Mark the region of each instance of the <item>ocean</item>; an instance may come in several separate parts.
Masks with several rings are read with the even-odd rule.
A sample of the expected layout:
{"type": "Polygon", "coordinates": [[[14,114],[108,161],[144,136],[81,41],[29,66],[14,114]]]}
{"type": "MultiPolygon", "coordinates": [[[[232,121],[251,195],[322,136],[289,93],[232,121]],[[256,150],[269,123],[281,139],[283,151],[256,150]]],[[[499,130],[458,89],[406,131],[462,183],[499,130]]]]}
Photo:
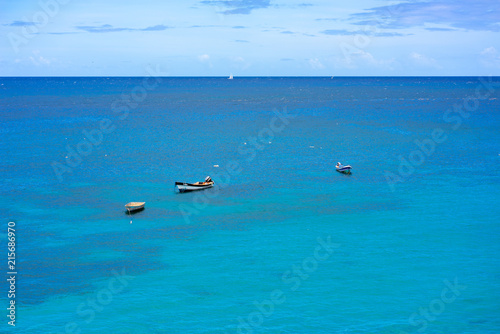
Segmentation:
{"type": "Polygon", "coordinates": [[[1,333],[298,333],[500,333],[500,77],[262,77],[208,78],[102,77],[38,78],[0,78],[0,132],[2,185],[0,192],[4,277],[0,293],[4,312],[1,333]],[[211,175],[216,187],[204,191],[176,194],[173,183],[200,181],[211,175]],[[146,201],[145,209],[129,217],[123,206],[130,201],[146,201]],[[350,176],[335,171],[337,161],[354,167],[350,176]]]}

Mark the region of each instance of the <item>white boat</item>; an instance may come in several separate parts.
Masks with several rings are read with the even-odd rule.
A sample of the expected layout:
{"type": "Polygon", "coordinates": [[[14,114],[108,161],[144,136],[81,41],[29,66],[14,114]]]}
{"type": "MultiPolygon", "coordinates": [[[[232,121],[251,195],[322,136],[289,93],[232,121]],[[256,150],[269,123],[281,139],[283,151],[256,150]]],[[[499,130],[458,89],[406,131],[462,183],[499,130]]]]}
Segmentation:
{"type": "Polygon", "coordinates": [[[175,182],[176,187],[180,193],[194,191],[201,190],[213,187],[214,183],[210,176],[207,176],[204,182],[189,183],[181,182],[175,182]]]}
{"type": "Polygon", "coordinates": [[[131,212],[140,210],[144,208],[145,204],[145,202],[130,202],[125,205],[126,208],[129,213],[131,212]]]}
{"type": "Polygon", "coordinates": [[[336,170],[341,173],[350,174],[352,169],[353,168],[349,165],[342,165],[339,161],[336,166],[336,170]]]}
{"type": "Polygon", "coordinates": [[[233,79],[233,74],[229,74],[231,75],[227,78],[231,80],[233,79]]]}

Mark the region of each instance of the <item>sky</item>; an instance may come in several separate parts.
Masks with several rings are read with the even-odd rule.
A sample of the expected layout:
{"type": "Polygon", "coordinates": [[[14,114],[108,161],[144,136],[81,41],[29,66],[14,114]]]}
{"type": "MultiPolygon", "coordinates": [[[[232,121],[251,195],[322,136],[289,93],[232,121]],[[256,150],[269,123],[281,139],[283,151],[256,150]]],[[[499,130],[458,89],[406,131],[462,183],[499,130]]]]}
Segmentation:
{"type": "Polygon", "coordinates": [[[22,0],[18,1],[0,0],[0,76],[147,76],[149,69],[154,68],[165,76],[324,76],[467,76],[500,75],[500,0],[289,0],[187,0],[183,1],[147,0],[22,0]]]}

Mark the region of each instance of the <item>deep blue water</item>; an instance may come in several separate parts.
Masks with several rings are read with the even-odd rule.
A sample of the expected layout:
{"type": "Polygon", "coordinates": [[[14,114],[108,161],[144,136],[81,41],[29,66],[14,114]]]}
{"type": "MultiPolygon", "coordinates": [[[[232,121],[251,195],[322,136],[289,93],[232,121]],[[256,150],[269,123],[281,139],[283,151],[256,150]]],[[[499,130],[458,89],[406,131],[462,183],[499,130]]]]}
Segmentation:
{"type": "MultiPolygon", "coordinates": [[[[16,328],[10,328],[5,307],[0,332],[39,333],[500,333],[500,78],[454,78],[197,78],[0,78],[1,211],[1,244],[7,265],[7,222],[16,222],[16,328]],[[218,186],[199,193],[176,194],[174,181],[198,182],[210,174],[218,186]],[[132,225],[123,207],[129,201],[146,201],[146,209],[134,215],[132,225]],[[352,176],[335,173],[336,161],[354,166],[352,176]]],[[[0,287],[2,305],[8,305],[6,281],[0,287]]]]}

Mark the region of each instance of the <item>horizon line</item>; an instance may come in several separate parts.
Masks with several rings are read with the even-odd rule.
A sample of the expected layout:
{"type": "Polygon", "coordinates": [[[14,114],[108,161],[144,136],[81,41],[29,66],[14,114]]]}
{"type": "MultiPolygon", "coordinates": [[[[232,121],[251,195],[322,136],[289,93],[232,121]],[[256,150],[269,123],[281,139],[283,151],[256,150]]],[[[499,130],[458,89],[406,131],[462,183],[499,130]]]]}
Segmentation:
{"type": "MultiPolygon", "coordinates": [[[[343,75],[333,76],[323,75],[319,76],[297,75],[275,75],[261,76],[257,75],[233,76],[233,80],[236,78],[332,78],[330,79],[339,78],[416,78],[435,78],[458,77],[500,77],[500,75],[493,75],[490,74],[486,75],[369,75],[365,76],[359,75],[343,75]]],[[[82,75],[31,75],[7,76],[0,76],[0,78],[137,78],[152,77],[150,76],[126,75],[92,75],[88,76],[82,75]]],[[[211,76],[174,75],[170,76],[155,76],[161,78],[220,78],[229,79],[226,75],[222,76],[211,76]]]]}

